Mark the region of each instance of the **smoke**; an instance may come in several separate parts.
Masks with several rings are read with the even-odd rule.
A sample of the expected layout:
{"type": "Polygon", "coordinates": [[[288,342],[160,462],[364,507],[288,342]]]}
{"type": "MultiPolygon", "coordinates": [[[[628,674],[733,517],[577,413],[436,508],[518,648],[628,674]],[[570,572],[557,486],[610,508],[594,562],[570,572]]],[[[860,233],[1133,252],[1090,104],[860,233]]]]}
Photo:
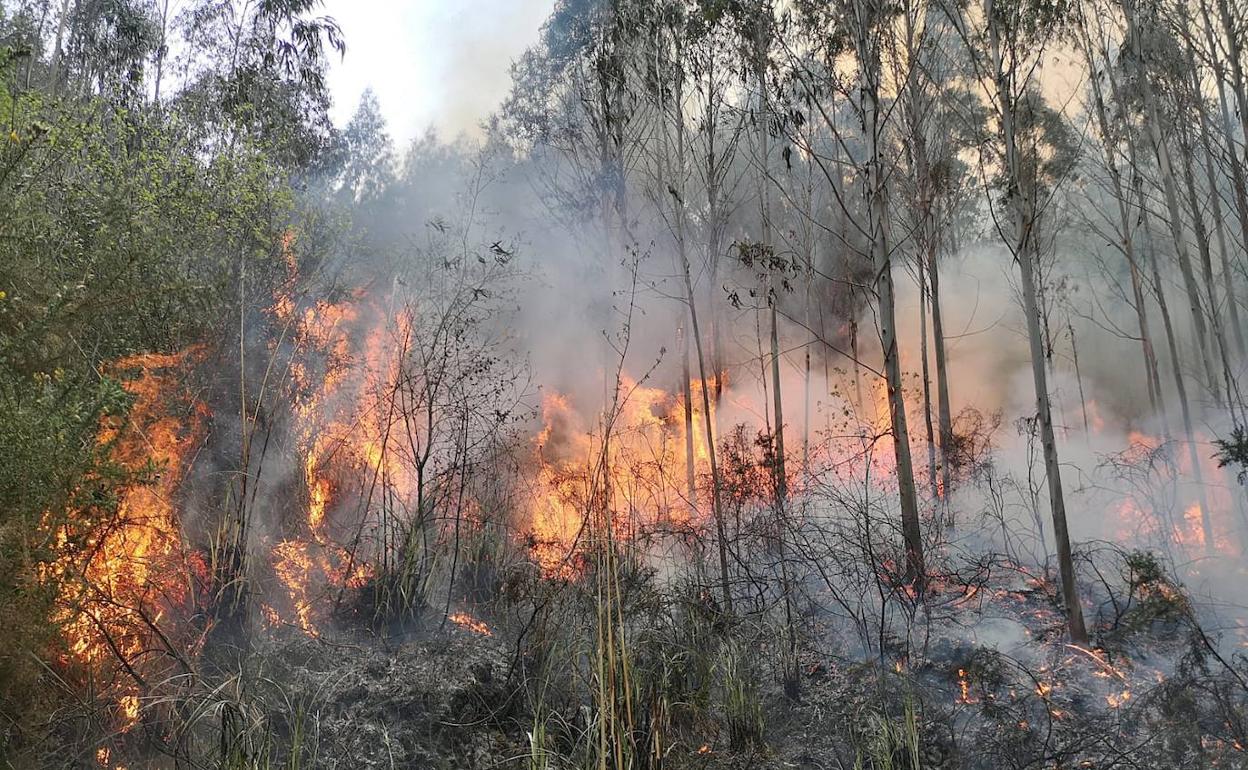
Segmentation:
{"type": "Polygon", "coordinates": [[[334,120],[344,126],[364,89],[371,88],[379,95],[392,130],[405,141],[431,128],[445,136],[480,135],[479,123],[501,101],[510,85],[508,70],[511,61],[536,39],[540,26],[553,5],[553,0],[473,0],[451,4],[439,3],[390,4],[382,14],[372,5],[344,0],[327,0],[324,11],[339,22],[350,45],[346,56],[331,68],[329,79],[335,97],[334,120]]]}
{"type": "MultiPolygon", "coordinates": [[[[776,148],[769,173],[789,189],[772,200],[770,215],[779,267],[744,263],[739,246],[758,241],[762,228],[754,158],[744,149],[732,161],[731,211],[712,255],[702,204],[692,200],[685,245],[701,329],[694,339],[673,223],[663,212],[670,193],[652,157],[637,161],[627,181],[622,220],[603,225],[600,202],[612,194],[585,159],[547,146],[516,152],[495,124],[484,136],[445,143],[433,131],[410,143],[388,187],[347,201],[353,228],[309,295],[359,292],[368,308],[342,362],[348,380],[369,385],[327,394],[322,419],[360,406],[385,364],[365,360],[360,348],[375,322],[394,329],[395,309],[417,296],[423,306],[450,299],[437,263],[508,267],[479,288],[492,310],[471,333],[493,341],[483,357],[510,360],[513,386],[487,395],[481,409],[502,405],[513,418],[510,449],[528,465],[573,460],[603,434],[603,414],[614,404],[628,420],[661,423],[661,442],[678,443],[685,429],[675,417],[701,377],[695,343],[702,343],[705,374],[724,387],[712,421],[719,445],[741,424],[750,438],[776,430],[770,363],[770,302],[778,307],[783,428],[794,489],[830,518],[855,513],[824,494],[831,478],[860,488],[876,521],[894,521],[897,511],[876,318],[862,244],[808,226],[803,210],[837,213],[828,191],[813,189],[804,208],[800,176],[776,148]],[[543,402],[555,395],[568,405],[556,426],[542,416],[543,402]],[[848,356],[856,323],[859,362],[848,356]]],[[[1207,562],[1192,507],[1199,497],[1173,405],[1166,424],[1150,405],[1130,308],[1122,302],[1123,265],[1071,215],[1075,193],[1058,214],[1069,219],[1043,257],[1049,376],[1071,532],[1077,543],[1158,550],[1202,592],[1228,586],[1207,562]]],[[[923,397],[919,290],[904,240],[895,253],[898,332],[915,469],[932,539],[950,538],[967,551],[1006,553],[1020,563],[1049,568],[1052,532],[1042,458],[1030,422],[1036,412],[1030,357],[1016,289],[1018,268],[990,226],[958,237],[968,245],[939,259],[951,405],[957,432],[980,450],[971,466],[959,468],[949,502],[959,527],[944,534],[931,517],[930,474],[923,397]]],[[[437,125],[455,130],[501,97],[504,50],[481,54],[491,29],[508,27],[538,7],[526,4],[478,26],[463,24],[443,43],[439,84],[425,92],[440,108],[437,125]]],[[[1238,554],[1239,493],[1212,461],[1212,440],[1230,421],[1219,411],[1197,402],[1203,415],[1198,453],[1220,556],[1238,554]]],[[[271,461],[262,497],[279,501],[308,485],[308,464],[288,459],[271,461]]],[[[338,530],[300,534],[316,542],[351,535],[368,514],[345,511],[349,483],[334,479],[338,530]]],[[[253,533],[260,556],[293,533],[287,511],[273,507],[253,533]]],[[[662,483],[682,487],[681,450],[660,457],[662,483]]],[[[291,425],[283,443],[306,453],[311,429],[291,425]]],[[[518,503],[511,526],[523,534],[533,500],[518,503]]],[[[1179,339],[1191,337],[1185,314],[1172,309],[1179,339]]],[[[926,325],[929,377],[936,377],[930,321],[926,325]]],[[[466,8],[440,16],[445,24],[483,10],[466,8]]],[[[651,442],[659,435],[652,426],[636,433],[651,442]]],[[[528,479],[530,497],[547,482],[528,479]]],[[[1192,393],[1197,378],[1184,361],[1192,393]]],[[[378,86],[383,106],[394,99],[378,86]]],[[[1170,381],[1163,395],[1175,404],[1170,381]]]]}

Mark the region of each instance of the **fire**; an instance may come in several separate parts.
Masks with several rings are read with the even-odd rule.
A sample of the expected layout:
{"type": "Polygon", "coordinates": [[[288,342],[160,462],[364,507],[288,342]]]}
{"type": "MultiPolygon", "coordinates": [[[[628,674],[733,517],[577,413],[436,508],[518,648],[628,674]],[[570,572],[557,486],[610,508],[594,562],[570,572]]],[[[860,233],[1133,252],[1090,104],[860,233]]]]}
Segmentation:
{"type": "MultiPolygon", "coordinates": [[[[72,546],[65,531],[56,533],[63,556],[53,568],[62,574],[74,574],[76,579],[61,579],[61,609],[58,614],[72,657],[84,665],[97,666],[118,659],[131,670],[142,662],[153,629],[167,613],[186,607],[191,593],[186,576],[202,573],[202,568],[184,548],[175,502],[188,468],[187,459],[202,439],[209,410],[184,387],[179,377],[203,352],[197,348],[174,354],[150,354],[120,359],[108,368],[134,400],[127,419],[111,418],[102,425],[97,438],[118,464],[135,473],[153,472],[146,483],[134,485],[122,494],[111,522],[94,530],[80,546],[72,546]]],[[[137,723],[140,713],[136,682],[117,684],[118,715],[123,733],[137,723]]],[[[161,639],[167,645],[183,641],[166,632],[161,639]]]]}
{"type": "Polygon", "coordinates": [[[270,626],[286,622],[315,637],[326,610],[320,603],[333,586],[362,587],[373,577],[372,557],[356,535],[347,549],[343,535],[351,526],[334,518],[348,509],[356,526],[385,498],[408,504],[415,497],[414,458],[402,452],[399,436],[411,437],[396,407],[405,351],[413,323],[405,311],[390,313],[358,291],[341,302],[316,301],[301,309],[291,295],[297,279],[292,260],[290,281],[275,298],[271,313],[290,327],[295,350],[289,365],[296,443],[302,456],[303,514],[271,549],[270,558],[274,573],[285,590],[289,608],[268,607],[280,620],[270,626]]]}
{"type": "Polygon", "coordinates": [[[1087,412],[1088,429],[1093,433],[1100,433],[1104,432],[1104,417],[1101,416],[1101,404],[1097,403],[1094,399],[1090,398],[1085,405],[1087,412]]]}
{"type": "Polygon", "coordinates": [[[968,704],[975,702],[970,693],[970,684],[968,676],[964,669],[958,669],[957,676],[957,681],[959,689],[959,693],[957,699],[957,703],[968,704]]]}
{"type": "Polygon", "coordinates": [[[1203,548],[1205,544],[1204,532],[1202,526],[1202,509],[1199,502],[1192,502],[1182,513],[1182,525],[1176,530],[1176,539],[1180,544],[1194,548],[1203,548]]]}
{"type": "Polygon", "coordinates": [[[683,396],[624,377],[618,387],[618,413],[609,419],[609,437],[604,458],[601,419],[591,425],[574,409],[568,397],[557,393],[546,394],[542,406],[543,428],[533,441],[539,464],[530,509],[534,558],[547,576],[568,578],[577,573],[573,563],[578,545],[589,535],[601,531],[605,520],[609,519],[611,537],[626,541],[659,525],[681,528],[699,520],[701,512],[710,508],[703,481],[710,469],[700,378],[690,382],[691,408],[683,396]]]}
{"type": "Polygon", "coordinates": [[[494,635],[492,631],[487,624],[464,612],[456,612],[447,616],[447,619],[459,626],[478,635],[489,637],[494,635]]]}
{"type": "MultiPolygon", "coordinates": [[[[593,416],[563,393],[546,393],[541,406],[542,429],[532,442],[538,466],[528,499],[532,555],[546,576],[568,579],[579,573],[578,563],[588,544],[608,534],[618,542],[642,540],[646,534],[708,525],[711,508],[710,459],[700,377],[670,390],[622,375],[616,389],[617,414],[593,416]],[[609,440],[603,441],[605,421],[609,440]]],[[[839,387],[831,387],[831,401],[821,407],[840,423],[824,435],[804,433],[791,417],[786,420],[787,488],[790,495],[801,495],[809,474],[821,473],[886,493],[895,490],[895,465],[887,384],[883,378],[874,378],[861,409],[839,399],[839,387]],[[805,466],[793,456],[804,435],[809,439],[805,466]]],[[[710,418],[720,450],[729,434],[720,422],[743,423],[750,432],[770,424],[770,399],[763,389],[738,388],[724,391],[717,406],[712,402],[710,418]]],[[[913,398],[908,401],[912,426],[921,425],[922,403],[913,398]]],[[[912,452],[919,458],[922,430],[911,430],[912,452]]],[[[771,483],[759,474],[746,485],[765,491],[771,483]]],[[[915,473],[927,474],[926,463],[915,462],[915,473]]],[[[710,378],[707,388],[716,388],[725,377],[710,378]]],[[[721,457],[721,470],[729,463],[721,457]]]]}
{"type": "Polygon", "coordinates": [[[313,607],[314,597],[311,592],[315,582],[315,572],[316,566],[310,552],[309,543],[294,541],[283,541],[273,548],[275,562],[274,567],[278,577],[287,589],[295,613],[297,626],[310,636],[317,637],[319,633],[313,621],[313,607]]]}
{"type": "Polygon", "coordinates": [[[1202,485],[1197,489],[1190,451],[1183,442],[1177,441],[1168,444],[1160,437],[1134,431],[1128,435],[1128,446],[1119,456],[1124,463],[1141,468],[1161,467],[1148,478],[1154,489],[1134,489],[1114,504],[1109,531],[1118,542],[1173,543],[1193,555],[1206,552],[1205,516],[1206,512],[1214,535],[1213,550],[1223,554],[1237,554],[1239,549],[1234,537],[1236,526],[1232,492],[1214,480],[1222,478],[1222,471],[1206,449],[1209,442],[1205,436],[1197,436],[1197,454],[1202,485]],[[1158,463],[1152,456],[1163,451],[1167,460],[1158,463]],[[1202,498],[1208,510],[1202,510],[1202,498]]]}
{"type": "Polygon", "coordinates": [[[119,711],[127,726],[132,726],[138,722],[140,711],[140,705],[137,696],[131,695],[125,695],[119,701],[119,711]]]}

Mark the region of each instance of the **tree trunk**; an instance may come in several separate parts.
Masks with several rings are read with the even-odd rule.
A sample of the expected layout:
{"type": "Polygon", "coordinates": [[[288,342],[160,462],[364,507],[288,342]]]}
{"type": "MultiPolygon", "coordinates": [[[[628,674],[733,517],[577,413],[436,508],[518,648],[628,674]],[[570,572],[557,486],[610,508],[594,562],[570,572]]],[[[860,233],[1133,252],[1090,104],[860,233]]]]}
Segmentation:
{"type": "Polygon", "coordinates": [[[927,315],[927,285],[926,272],[920,260],[917,270],[919,281],[920,302],[919,306],[920,324],[921,374],[922,379],[924,424],[928,455],[928,479],[933,510],[939,510],[941,497],[938,479],[936,439],[932,418],[931,383],[928,348],[927,315]]]}
{"type": "MultiPolygon", "coordinates": [[[[1219,380],[1209,348],[1209,338],[1201,305],[1200,293],[1193,269],[1183,229],[1183,222],[1175,183],[1176,179],[1169,148],[1162,134],[1160,116],[1148,71],[1141,58],[1137,57],[1136,63],[1145,111],[1145,121],[1159,165],[1160,176],[1166,203],[1170,229],[1176,252],[1176,257],[1184,283],[1203,368],[1212,397],[1219,405],[1221,400],[1219,380]]],[[[1145,55],[1138,36],[1134,0],[1123,0],[1122,5],[1131,43],[1138,57],[1145,55]]]]}
{"type": "Polygon", "coordinates": [[[1069,634],[1074,644],[1086,644],[1088,640],[1075,579],[1072,551],[1068,531],[1064,497],[1048,392],[1044,342],[1037,299],[1033,201],[1021,182],[1014,124],[1015,93],[1011,73],[1006,69],[1001,49],[999,18],[993,6],[994,0],[985,0],[984,16],[987,25],[996,89],[996,98],[1005,155],[1004,169],[1007,175],[1007,195],[1014,231],[1010,247],[1019,264],[1021,280],[1020,284],[1029,344],[1039,426],[1046,469],[1063,598],[1066,608],[1069,634]]]}
{"type": "Polygon", "coordinates": [[[954,518],[949,502],[949,496],[951,492],[953,435],[946,350],[943,328],[939,282],[939,269],[936,258],[935,242],[926,259],[929,283],[934,358],[936,375],[938,420],[941,456],[941,493],[947,526],[953,526],[954,518]]]}
{"type": "MultiPolygon", "coordinates": [[[[771,10],[764,2],[757,17],[758,26],[755,56],[755,74],[759,91],[759,140],[760,188],[761,244],[766,255],[771,253],[772,245],[769,197],[769,104],[766,79],[766,46],[771,10]]],[[[775,461],[774,468],[777,512],[783,522],[787,500],[787,480],[785,464],[784,424],[780,351],[778,335],[778,313],[779,293],[771,273],[775,266],[768,266],[768,284],[770,363],[774,419],[775,461]]]]}
{"type": "Polygon", "coordinates": [[[692,383],[691,382],[689,335],[682,322],[677,328],[681,338],[680,351],[682,367],[682,386],[684,402],[684,419],[685,431],[684,440],[686,483],[690,510],[697,511],[697,497],[695,456],[692,383]]]}
{"type": "MultiPolygon", "coordinates": [[[[1151,243],[1151,233],[1148,222],[1148,210],[1146,205],[1135,139],[1129,132],[1127,138],[1128,161],[1134,174],[1133,186],[1136,199],[1140,227],[1146,242],[1145,252],[1152,279],[1152,286],[1162,320],[1168,350],[1170,355],[1176,390],[1191,465],[1197,483],[1202,524],[1202,534],[1208,548],[1213,542],[1212,528],[1202,475],[1195,446],[1193,423],[1183,375],[1176,336],[1165,294],[1157,257],[1151,243]]],[[[1111,76],[1109,80],[1113,97],[1117,102],[1121,98],[1116,79],[1111,76]]],[[[1128,27],[1128,35],[1135,39],[1131,34],[1133,27],[1128,27]]]]}
{"type": "MultiPolygon", "coordinates": [[[[1226,143],[1226,158],[1231,171],[1232,187],[1237,215],[1240,224],[1241,246],[1248,246],[1248,185],[1243,162],[1236,148],[1225,83],[1226,79],[1225,64],[1217,54],[1218,46],[1207,0],[1200,0],[1202,27],[1210,54],[1218,96],[1223,129],[1226,143]]],[[[1229,263],[1230,255],[1223,251],[1223,265],[1228,301],[1238,352],[1241,357],[1248,355],[1242,326],[1238,319],[1239,303],[1234,290],[1235,281],[1229,263]]]]}
{"type": "MultiPolygon", "coordinates": [[[[1168,426],[1164,395],[1161,385],[1158,365],[1149,327],[1143,282],[1134,243],[1134,230],[1129,211],[1129,191],[1124,187],[1111,142],[1111,130],[1106,105],[1086,19],[1080,18],[1080,40],[1088,67],[1095,111],[1101,138],[1105,166],[1108,171],[1118,212],[1120,247],[1127,261],[1131,280],[1133,301],[1140,338],[1151,408],[1161,416],[1163,426],[1168,426]]],[[[1101,47],[1102,60],[1108,63],[1110,55],[1101,47]]]]}
{"type": "MultiPolygon", "coordinates": [[[[660,187],[666,186],[671,192],[674,234],[677,247],[677,257],[683,282],[696,358],[704,420],[704,435],[710,468],[712,513],[716,527],[721,592],[724,612],[733,615],[733,602],[730,582],[727,531],[723,512],[721,488],[711,399],[712,383],[708,374],[696,300],[692,279],[685,234],[686,226],[685,181],[683,173],[677,173],[665,180],[660,180],[660,187]]],[[[660,100],[661,139],[663,143],[662,154],[666,157],[668,150],[668,118],[674,124],[676,135],[675,159],[678,164],[683,162],[686,155],[685,122],[682,99],[677,76],[677,90],[670,106],[664,101],[660,100]]],[[[692,403],[687,406],[692,412],[692,403]]]]}
{"type": "Polygon", "coordinates": [[[1184,153],[1183,174],[1184,184],[1206,292],[1205,297],[1209,307],[1209,319],[1213,334],[1213,343],[1221,365],[1218,369],[1218,373],[1227,389],[1228,396],[1232,391],[1231,375],[1228,355],[1216,302],[1216,295],[1209,238],[1205,223],[1193,172],[1194,150],[1187,142],[1181,141],[1180,146],[1184,153]]]}
{"type": "Polygon", "coordinates": [[[61,9],[58,20],[57,29],[52,56],[49,68],[49,78],[53,94],[59,92],[60,71],[62,64],[65,36],[68,20],[70,16],[70,0],[62,0],[61,9]]]}
{"type": "Polygon", "coordinates": [[[875,271],[874,287],[877,297],[880,334],[893,439],[906,558],[906,579],[920,592],[925,588],[926,572],[897,340],[892,262],[888,234],[889,227],[879,99],[881,71],[878,43],[871,39],[876,25],[885,23],[877,0],[858,0],[855,4],[857,22],[855,31],[863,125],[867,156],[866,166],[872,263],[875,271]]]}

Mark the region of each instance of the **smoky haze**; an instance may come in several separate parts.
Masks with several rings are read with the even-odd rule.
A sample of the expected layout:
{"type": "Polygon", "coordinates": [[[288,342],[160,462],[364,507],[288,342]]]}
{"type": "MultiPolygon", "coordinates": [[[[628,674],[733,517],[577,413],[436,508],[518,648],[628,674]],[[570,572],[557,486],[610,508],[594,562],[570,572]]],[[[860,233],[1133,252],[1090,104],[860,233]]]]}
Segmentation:
{"type": "Polygon", "coordinates": [[[322,10],[339,22],[349,43],[347,55],[330,63],[329,82],[334,95],[333,119],[338,126],[346,125],[363,91],[371,88],[380,98],[391,132],[403,143],[432,128],[447,138],[463,132],[479,137],[479,125],[505,95],[510,85],[509,66],[536,38],[541,25],[553,6],[553,0],[470,0],[452,3],[418,0],[399,2],[355,2],[351,0],[328,0],[322,10]]]}

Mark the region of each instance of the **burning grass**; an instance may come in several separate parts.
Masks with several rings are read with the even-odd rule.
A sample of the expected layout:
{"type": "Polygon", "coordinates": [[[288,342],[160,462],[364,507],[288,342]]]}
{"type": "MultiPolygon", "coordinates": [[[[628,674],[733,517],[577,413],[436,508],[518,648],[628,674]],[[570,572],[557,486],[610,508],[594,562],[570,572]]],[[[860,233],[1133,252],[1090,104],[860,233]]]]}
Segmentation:
{"type": "Polygon", "coordinates": [[[266,755],[318,767],[364,747],[341,720],[459,720],[490,736],[494,749],[441,732],[430,747],[410,736],[369,733],[370,755],[480,764],[506,744],[541,766],[689,766],[754,757],[765,763],[861,766],[1102,766],[1134,744],[1165,760],[1231,765],[1242,758],[1247,671],[1204,631],[1168,557],[1202,553],[1220,567],[1235,552],[1231,498],[1218,492],[1196,501],[1180,452],[1142,434],[1104,464],[1126,482],[1115,488],[1103,528],[1117,539],[1166,544],[1162,554],[1084,551],[1080,570],[1096,640],[1091,647],[1068,646],[1043,530],[1019,480],[996,475],[987,438],[967,433],[965,461],[927,504],[930,520],[984,490],[985,512],[959,511],[959,528],[928,527],[929,577],[921,592],[907,576],[892,504],[896,479],[881,391],[860,410],[838,401],[778,462],[774,432],[739,418],[766,412],[764,396],[719,374],[709,415],[701,408],[700,379],[660,387],[660,374],[619,378],[608,413],[585,407],[574,394],[547,392],[530,423],[494,407],[506,389],[476,363],[454,370],[444,349],[469,331],[427,340],[431,312],[415,298],[376,297],[360,290],[334,303],[279,294],[267,316],[278,329],[258,406],[241,410],[260,459],[248,459],[244,502],[223,496],[244,523],[234,563],[186,519],[204,509],[200,449],[223,435],[191,384],[206,366],[204,350],[117,361],[134,403],[128,421],[109,421],[99,434],[120,465],[146,478],[120,499],[115,520],[66,554],[63,622],[75,663],[98,672],[113,736],[92,751],[101,768],[152,758],[127,737],[141,725],[171,737],[175,756],[210,754],[241,768],[266,755]],[[489,666],[471,668],[472,685],[451,693],[401,694],[380,651],[390,644],[403,656],[490,656],[489,666]],[[296,701],[280,687],[258,696],[247,689],[268,665],[302,688],[296,701]],[[728,570],[715,564],[714,491],[722,501],[728,570]],[[1183,701],[1178,681],[1212,692],[1210,702],[1183,701]],[[717,475],[705,440],[708,419],[719,443],[717,475]],[[189,702],[218,715],[215,732],[189,702]],[[448,367],[463,376],[451,389],[442,378],[448,367]],[[223,609],[227,586],[242,600],[223,609]],[[309,744],[309,723],[326,731],[309,744]],[[296,665],[295,649],[317,661],[296,665]]]}

